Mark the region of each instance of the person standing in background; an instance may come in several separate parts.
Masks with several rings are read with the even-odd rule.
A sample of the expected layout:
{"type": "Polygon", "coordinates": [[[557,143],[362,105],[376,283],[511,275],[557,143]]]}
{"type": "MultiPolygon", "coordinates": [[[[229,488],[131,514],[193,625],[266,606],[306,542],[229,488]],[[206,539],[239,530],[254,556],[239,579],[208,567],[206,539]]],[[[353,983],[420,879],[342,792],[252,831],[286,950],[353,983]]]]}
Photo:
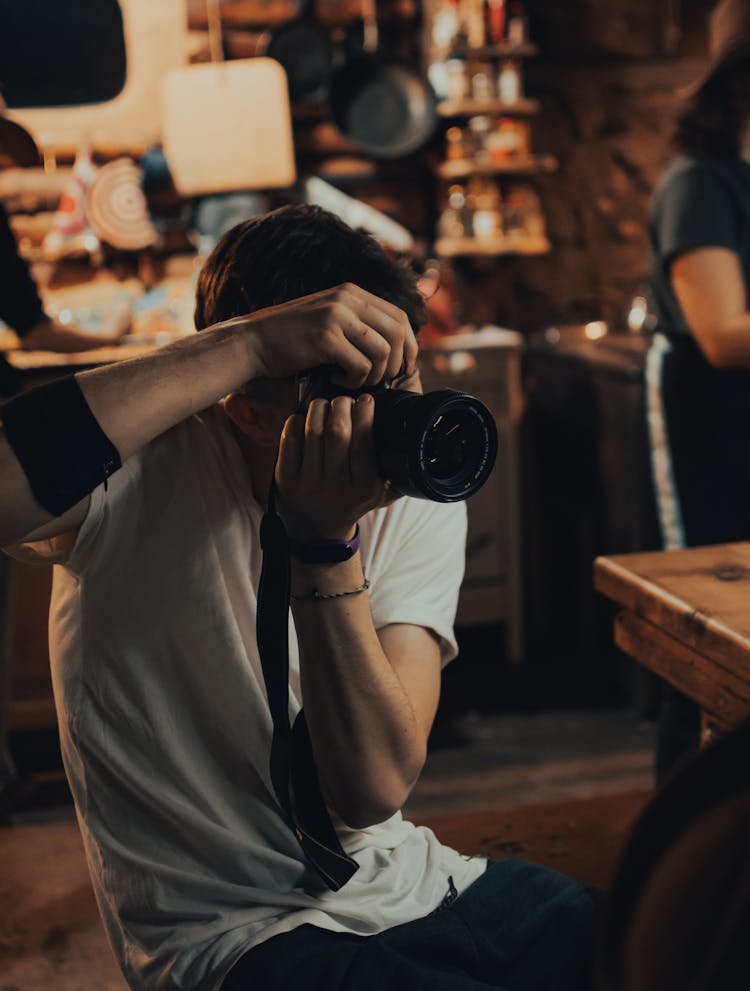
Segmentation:
{"type": "MultiPolygon", "coordinates": [[[[750,539],[750,468],[746,436],[750,415],[750,118],[750,6],[743,0],[721,0],[712,12],[710,24],[710,60],[703,74],[688,90],[674,139],[678,152],[654,192],[649,225],[651,251],[650,286],[657,324],[646,367],[649,434],[657,510],[664,550],[750,539]]],[[[699,708],[665,686],[657,756],[657,772],[661,777],[684,752],[699,744],[699,708]]]]}
{"type": "MultiPolygon", "coordinates": [[[[19,337],[21,347],[27,350],[41,350],[70,353],[116,344],[129,328],[128,324],[122,324],[114,334],[96,334],[81,330],[72,325],[64,326],[46,314],[36,285],[26,262],[18,253],[16,242],[4,206],[0,202],[0,317],[19,337]]],[[[4,123],[0,117],[0,130],[4,123]]]]}
{"type": "MultiPolygon", "coordinates": [[[[23,349],[62,352],[80,352],[117,343],[130,327],[124,323],[115,334],[91,334],[71,325],[63,326],[46,313],[36,285],[27,263],[19,254],[6,210],[0,201],[0,319],[15,332],[23,349]]],[[[8,635],[8,584],[9,562],[5,555],[0,554],[0,823],[26,794],[29,788],[20,779],[8,747],[8,725],[11,675],[11,653],[8,635]]],[[[0,102],[0,164],[7,162],[22,166],[34,163],[35,144],[28,132],[2,115],[0,102]],[[25,160],[18,161],[18,150],[25,160]]],[[[0,375],[0,399],[7,398],[15,383],[0,375]]]]}

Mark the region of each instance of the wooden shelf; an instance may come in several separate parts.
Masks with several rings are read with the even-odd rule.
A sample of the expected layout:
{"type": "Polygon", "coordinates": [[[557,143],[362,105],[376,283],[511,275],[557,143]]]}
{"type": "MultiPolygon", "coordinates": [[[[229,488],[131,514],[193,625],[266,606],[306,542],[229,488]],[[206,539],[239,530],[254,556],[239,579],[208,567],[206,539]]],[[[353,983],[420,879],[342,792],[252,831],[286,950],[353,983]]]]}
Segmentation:
{"type": "Polygon", "coordinates": [[[440,257],[475,256],[527,255],[541,255],[548,254],[551,249],[551,243],[545,238],[518,238],[440,238],[435,243],[435,252],[440,257]]]}
{"type": "Polygon", "coordinates": [[[465,45],[455,46],[445,58],[458,57],[469,59],[516,58],[535,57],[539,51],[538,46],[528,42],[521,45],[502,44],[473,47],[465,45]]]}
{"type": "Polygon", "coordinates": [[[518,157],[501,162],[478,162],[471,160],[447,160],[439,163],[436,167],[436,175],[445,180],[453,180],[465,178],[475,175],[505,175],[528,174],[556,171],[558,164],[557,159],[550,155],[530,155],[518,157]]]}
{"type": "Polygon", "coordinates": [[[540,105],[538,100],[528,98],[524,98],[511,103],[499,100],[481,101],[466,99],[458,101],[446,100],[437,105],[438,114],[443,118],[458,117],[469,117],[477,115],[530,116],[539,113],[540,105]]]}

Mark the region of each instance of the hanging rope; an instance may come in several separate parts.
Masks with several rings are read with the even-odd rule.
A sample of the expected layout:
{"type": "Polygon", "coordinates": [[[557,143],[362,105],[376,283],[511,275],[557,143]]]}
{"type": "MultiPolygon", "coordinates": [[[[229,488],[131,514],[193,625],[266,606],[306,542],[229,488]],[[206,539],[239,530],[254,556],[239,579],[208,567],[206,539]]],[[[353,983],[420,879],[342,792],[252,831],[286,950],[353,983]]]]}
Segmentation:
{"type": "Polygon", "coordinates": [[[223,42],[222,21],[220,7],[220,0],[206,0],[206,4],[208,31],[210,59],[213,62],[219,62],[223,61],[223,42]]]}

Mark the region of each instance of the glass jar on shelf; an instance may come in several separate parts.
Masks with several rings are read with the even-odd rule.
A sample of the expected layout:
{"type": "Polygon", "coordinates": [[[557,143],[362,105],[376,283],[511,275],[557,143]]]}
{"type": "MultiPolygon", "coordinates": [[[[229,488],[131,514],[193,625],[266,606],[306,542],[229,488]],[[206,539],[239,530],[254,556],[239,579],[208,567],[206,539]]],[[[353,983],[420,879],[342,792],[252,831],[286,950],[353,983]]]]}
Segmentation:
{"type": "Polygon", "coordinates": [[[466,192],[462,184],[453,184],[448,191],[448,201],[438,220],[438,233],[441,238],[453,239],[467,237],[470,232],[466,192]]]}
{"type": "Polygon", "coordinates": [[[485,45],[486,39],[484,5],[484,0],[461,0],[467,45],[471,48],[479,48],[485,45]]]}
{"type": "Polygon", "coordinates": [[[467,78],[466,65],[463,59],[451,58],[445,63],[446,71],[446,83],[447,99],[451,101],[458,102],[462,101],[465,97],[467,92],[467,78]]]}
{"type": "Polygon", "coordinates": [[[460,27],[458,6],[456,0],[433,0],[433,4],[430,37],[430,42],[433,56],[440,59],[445,57],[451,50],[456,40],[460,27]]]}
{"type": "Polygon", "coordinates": [[[530,143],[529,130],[527,122],[508,117],[499,119],[495,127],[487,137],[486,143],[490,160],[498,165],[510,160],[528,155],[530,151],[530,143]]]}
{"type": "Polygon", "coordinates": [[[474,101],[478,103],[488,103],[494,98],[495,90],[495,86],[492,66],[488,64],[480,64],[475,67],[471,77],[471,96],[474,101]]]}
{"type": "Polygon", "coordinates": [[[446,149],[446,159],[450,161],[461,161],[471,157],[467,151],[464,132],[462,128],[456,126],[452,126],[447,129],[445,133],[446,149]]]}
{"type": "Polygon", "coordinates": [[[469,123],[469,129],[474,161],[479,165],[490,163],[490,153],[489,140],[491,133],[491,125],[490,120],[487,116],[481,115],[470,118],[469,123]]]}
{"type": "Polygon", "coordinates": [[[524,3],[520,0],[510,0],[507,13],[507,43],[513,46],[522,46],[527,42],[528,34],[527,18],[524,3]]]}
{"type": "Polygon", "coordinates": [[[506,236],[510,238],[524,238],[537,241],[546,238],[546,223],[539,196],[531,186],[525,183],[514,183],[508,187],[504,202],[504,220],[506,236]]]}
{"type": "Polygon", "coordinates": [[[501,200],[497,186],[493,181],[479,177],[473,177],[469,185],[469,192],[473,200],[472,225],[472,232],[474,237],[480,240],[490,240],[502,237],[503,229],[502,206],[501,200]]]}
{"type": "Polygon", "coordinates": [[[499,100],[510,105],[516,103],[522,98],[522,88],[521,71],[518,62],[510,59],[502,62],[498,75],[497,84],[497,93],[499,100]]]}
{"type": "Polygon", "coordinates": [[[503,216],[504,230],[506,238],[513,240],[524,236],[523,198],[519,193],[519,186],[509,186],[503,201],[503,216]]]}

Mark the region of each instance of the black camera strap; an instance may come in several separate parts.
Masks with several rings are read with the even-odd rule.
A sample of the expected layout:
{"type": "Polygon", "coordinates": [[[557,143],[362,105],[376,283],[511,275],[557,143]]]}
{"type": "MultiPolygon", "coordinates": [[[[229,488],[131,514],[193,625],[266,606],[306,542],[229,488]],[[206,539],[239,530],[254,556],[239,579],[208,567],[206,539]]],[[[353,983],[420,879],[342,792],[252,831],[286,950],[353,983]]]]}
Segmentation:
{"type": "Polygon", "coordinates": [[[294,833],[307,860],[315,869],[328,887],[336,892],[358,871],[358,864],[344,852],[324,803],[308,730],[303,710],[290,726],[288,701],[289,649],[290,556],[288,535],[275,507],[275,485],[272,481],[267,510],[261,522],[260,535],[263,558],[258,594],[256,628],[259,652],[273,726],[270,762],[271,781],[288,824],[294,833]]]}

